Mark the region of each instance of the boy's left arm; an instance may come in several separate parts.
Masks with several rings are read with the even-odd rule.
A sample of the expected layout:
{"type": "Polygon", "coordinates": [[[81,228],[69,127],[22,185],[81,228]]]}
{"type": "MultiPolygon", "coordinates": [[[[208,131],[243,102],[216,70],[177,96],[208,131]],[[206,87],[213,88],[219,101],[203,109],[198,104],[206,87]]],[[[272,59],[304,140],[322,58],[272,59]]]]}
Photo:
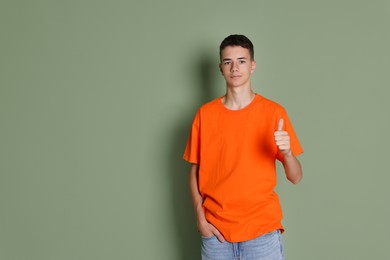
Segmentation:
{"type": "Polygon", "coordinates": [[[274,133],[276,145],[278,146],[278,148],[283,155],[283,164],[287,178],[291,182],[296,185],[302,178],[302,168],[300,163],[298,159],[294,155],[291,150],[290,143],[290,138],[287,131],[283,131],[284,120],[281,118],[278,123],[278,129],[274,133]]]}

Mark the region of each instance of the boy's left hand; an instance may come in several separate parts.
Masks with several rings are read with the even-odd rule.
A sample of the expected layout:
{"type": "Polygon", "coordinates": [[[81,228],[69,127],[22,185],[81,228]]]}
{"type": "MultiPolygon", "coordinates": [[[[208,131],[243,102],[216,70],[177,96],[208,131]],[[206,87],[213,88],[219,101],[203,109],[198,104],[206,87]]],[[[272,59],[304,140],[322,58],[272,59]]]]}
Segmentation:
{"type": "Polygon", "coordinates": [[[283,130],[284,121],[283,118],[280,118],[278,122],[278,127],[277,131],[274,132],[274,136],[276,144],[277,145],[279,150],[285,155],[290,155],[291,153],[290,142],[290,138],[288,134],[288,132],[283,130]]]}

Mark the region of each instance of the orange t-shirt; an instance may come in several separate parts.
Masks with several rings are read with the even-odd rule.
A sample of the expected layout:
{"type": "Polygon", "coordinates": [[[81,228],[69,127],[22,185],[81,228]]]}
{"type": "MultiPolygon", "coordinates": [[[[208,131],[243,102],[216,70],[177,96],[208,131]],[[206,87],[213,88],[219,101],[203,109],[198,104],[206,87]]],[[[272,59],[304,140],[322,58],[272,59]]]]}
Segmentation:
{"type": "Polygon", "coordinates": [[[274,190],[276,183],[276,172],[275,159],[283,161],[283,155],[279,153],[274,139],[274,135],[280,118],[284,118],[284,129],[289,133],[292,153],[296,156],[303,152],[286,112],[280,105],[257,94],[251,103],[242,109],[238,110],[231,110],[225,107],[221,101],[222,97],[217,98],[201,106],[194,118],[190,135],[184,152],[183,159],[191,163],[199,164],[199,177],[198,182],[200,193],[204,200],[203,205],[207,220],[221,232],[227,241],[234,242],[246,241],[266,233],[279,229],[284,230],[281,223],[282,217],[282,211],[278,197],[274,190]]]}

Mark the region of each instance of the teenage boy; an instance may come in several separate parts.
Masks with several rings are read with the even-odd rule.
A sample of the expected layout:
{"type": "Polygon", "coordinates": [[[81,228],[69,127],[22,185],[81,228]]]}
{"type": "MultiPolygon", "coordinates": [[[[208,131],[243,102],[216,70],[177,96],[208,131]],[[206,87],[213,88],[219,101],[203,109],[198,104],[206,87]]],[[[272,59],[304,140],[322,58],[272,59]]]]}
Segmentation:
{"type": "Polygon", "coordinates": [[[202,238],[202,259],[284,259],[284,255],[281,235],[284,231],[282,224],[282,211],[278,197],[274,190],[276,183],[276,159],[282,162],[287,179],[296,185],[302,179],[302,171],[300,163],[296,157],[303,152],[286,112],[282,106],[254,92],[251,87],[251,75],[256,67],[252,42],[243,35],[230,35],[221,42],[219,69],[226,81],[226,94],[211,101],[200,107],[195,115],[183,158],[190,163],[189,184],[196,215],[198,229],[202,238]]]}

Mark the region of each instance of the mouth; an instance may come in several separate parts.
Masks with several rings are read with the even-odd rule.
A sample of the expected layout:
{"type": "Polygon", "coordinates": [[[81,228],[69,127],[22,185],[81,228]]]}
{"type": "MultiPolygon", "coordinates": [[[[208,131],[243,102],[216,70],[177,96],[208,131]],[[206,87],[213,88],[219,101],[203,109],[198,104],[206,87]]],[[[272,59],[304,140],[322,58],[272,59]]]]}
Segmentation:
{"type": "Polygon", "coordinates": [[[229,78],[236,79],[237,79],[241,77],[240,75],[233,75],[229,78]]]}

